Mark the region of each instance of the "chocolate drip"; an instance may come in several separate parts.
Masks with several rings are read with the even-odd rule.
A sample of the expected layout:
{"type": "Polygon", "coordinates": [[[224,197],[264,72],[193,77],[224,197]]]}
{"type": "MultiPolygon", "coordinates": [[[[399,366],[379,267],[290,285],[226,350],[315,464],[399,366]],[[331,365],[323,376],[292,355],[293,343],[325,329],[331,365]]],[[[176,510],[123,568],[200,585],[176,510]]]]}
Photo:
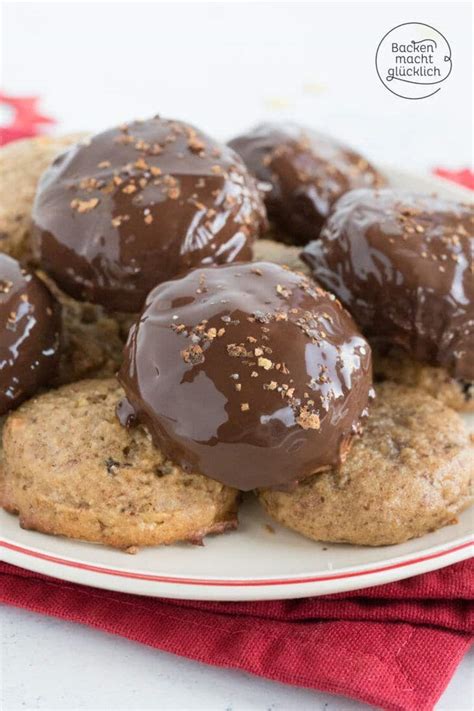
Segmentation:
{"type": "Polygon", "coordinates": [[[381,348],[397,346],[417,360],[446,368],[453,377],[474,380],[474,334],[473,207],[430,196],[391,190],[358,190],[345,195],[336,205],[318,241],[307,246],[302,255],[303,260],[311,267],[315,278],[341,299],[369,339],[381,348]]]}
{"type": "Polygon", "coordinates": [[[318,237],[322,225],[335,201],[348,190],[360,187],[375,187],[383,185],[384,179],[362,156],[328,136],[291,123],[265,123],[230,141],[229,145],[241,155],[248,168],[259,180],[267,182],[270,189],[265,192],[265,201],[269,216],[277,227],[287,232],[288,241],[298,244],[304,244],[318,237]]]}
{"type": "Polygon", "coordinates": [[[156,117],[150,120],[133,122],[102,133],[64,152],[45,173],[40,183],[33,211],[36,249],[42,265],[65,291],[74,297],[102,304],[111,309],[130,312],[140,312],[148,292],[159,283],[200,264],[218,264],[251,258],[251,243],[266,226],[265,211],[254,180],[247,172],[242,160],[229,148],[216,142],[190,125],[156,117]]]}
{"type": "Polygon", "coordinates": [[[308,278],[273,264],[262,262],[193,270],[183,277],[159,285],[148,296],[142,315],[131,329],[119,378],[128,398],[119,409],[129,419],[131,410],[137,420],[148,428],[155,444],[183,467],[197,471],[226,484],[246,491],[260,486],[284,486],[341,461],[366,412],[371,392],[371,350],[342,304],[308,278]]]}
{"type": "Polygon", "coordinates": [[[4,254],[0,254],[0,416],[15,407],[49,381],[54,375],[57,367],[59,355],[60,321],[60,307],[50,292],[40,279],[20,266],[15,260],[4,254]]]}

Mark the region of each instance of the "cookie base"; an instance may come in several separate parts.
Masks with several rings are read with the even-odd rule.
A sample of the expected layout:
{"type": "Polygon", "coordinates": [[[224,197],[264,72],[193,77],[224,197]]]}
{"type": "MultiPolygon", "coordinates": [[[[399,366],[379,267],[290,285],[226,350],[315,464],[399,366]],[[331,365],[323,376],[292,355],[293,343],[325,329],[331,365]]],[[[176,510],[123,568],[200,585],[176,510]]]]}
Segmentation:
{"type": "Polygon", "coordinates": [[[374,380],[379,382],[390,381],[406,386],[417,387],[430,395],[443,404],[460,412],[474,412],[474,382],[463,381],[454,379],[444,368],[433,366],[415,361],[404,354],[393,350],[387,355],[377,352],[377,348],[373,348],[373,364],[374,380]]]}
{"type": "Polygon", "coordinates": [[[19,515],[21,527],[41,532],[105,544],[123,549],[185,541],[199,544],[208,533],[219,533],[236,527],[239,492],[199,474],[185,472],[164,457],[141,428],[126,430],[116,420],[115,407],[123,392],[114,379],[84,381],[52,391],[29,401],[8,417],[3,430],[3,457],[0,467],[0,504],[8,511],[19,515]]]}
{"type": "Polygon", "coordinates": [[[473,502],[474,449],[462,420],[458,414],[418,389],[386,383],[379,386],[363,436],[356,441],[341,468],[314,475],[287,492],[265,489],[258,492],[259,499],[267,512],[280,523],[314,540],[371,546],[392,545],[420,536],[456,521],[456,516],[473,502]]]}

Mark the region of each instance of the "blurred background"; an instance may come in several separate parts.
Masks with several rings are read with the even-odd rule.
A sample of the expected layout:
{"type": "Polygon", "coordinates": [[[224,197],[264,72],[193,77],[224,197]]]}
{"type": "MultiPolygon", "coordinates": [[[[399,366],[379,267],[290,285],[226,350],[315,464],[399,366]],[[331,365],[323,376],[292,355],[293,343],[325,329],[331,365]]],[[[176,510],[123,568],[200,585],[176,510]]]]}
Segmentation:
{"type": "MultiPolygon", "coordinates": [[[[223,140],[261,120],[293,118],[343,139],[377,162],[424,173],[438,164],[450,168],[468,168],[472,152],[472,11],[470,2],[287,2],[174,2],[3,2],[1,88],[12,96],[41,96],[40,111],[58,120],[55,128],[44,126],[48,131],[99,130],[128,119],[156,114],[187,120],[223,140]],[[394,96],[382,85],[375,70],[375,51],[383,35],[399,23],[416,21],[430,24],[446,36],[452,49],[453,72],[436,95],[416,102],[394,96]]],[[[1,120],[8,123],[8,107],[3,106],[1,120]]]]}

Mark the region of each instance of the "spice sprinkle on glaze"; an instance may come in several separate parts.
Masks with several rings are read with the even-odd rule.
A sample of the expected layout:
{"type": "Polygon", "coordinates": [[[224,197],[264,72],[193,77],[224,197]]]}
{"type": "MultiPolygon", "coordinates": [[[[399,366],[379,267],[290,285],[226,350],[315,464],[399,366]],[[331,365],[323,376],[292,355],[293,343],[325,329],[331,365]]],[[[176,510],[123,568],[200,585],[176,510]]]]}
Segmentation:
{"type": "Polygon", "coordinates": [[[285,486],[343,460],[354,436],[359,433],[372,392],[370,348],[353,321],[335,297],[304,276],[274,264],[259,262],[192,270],[184,276],[159,285],[149,294],[142,314],[130,332],[119,379],[127,395],[117,410],[123,425],[139,422],[147,427],[154,441],[174,462],[244,491],[260,486],[285,486]]]}

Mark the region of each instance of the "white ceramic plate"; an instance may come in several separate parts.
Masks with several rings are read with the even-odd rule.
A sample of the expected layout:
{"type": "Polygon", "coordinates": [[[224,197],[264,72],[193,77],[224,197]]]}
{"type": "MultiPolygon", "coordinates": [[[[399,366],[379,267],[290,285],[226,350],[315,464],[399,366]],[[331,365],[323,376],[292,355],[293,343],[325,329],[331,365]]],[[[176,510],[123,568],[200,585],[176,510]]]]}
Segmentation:
{"type": "MultiPolygon", "coordinates": [[[[253,497],[249,496],[241,508],[239,531],[207,538],[204,547],[181,545],[144,549],[133,556],[101,546],[46,535],[20,529],[16,517],[0,511],[0,553],[3,560],[28,569],[66,580],[112,590],[151,596],[211,600],[250,600],[300,597],[348,591],[398,580],[442,567],[469,557],[473,550],[474,513],[472,509],[464,513],[457,524],[397,546],[375,548],[315,543],[278,525],[265,515],[253,497]]],[[[471,200],[471,193],[443,180],[427,177],[416,177],[399,171],[385,170],[393,185],[426,192],[435,192],[454,199],[471,200]]]]}

